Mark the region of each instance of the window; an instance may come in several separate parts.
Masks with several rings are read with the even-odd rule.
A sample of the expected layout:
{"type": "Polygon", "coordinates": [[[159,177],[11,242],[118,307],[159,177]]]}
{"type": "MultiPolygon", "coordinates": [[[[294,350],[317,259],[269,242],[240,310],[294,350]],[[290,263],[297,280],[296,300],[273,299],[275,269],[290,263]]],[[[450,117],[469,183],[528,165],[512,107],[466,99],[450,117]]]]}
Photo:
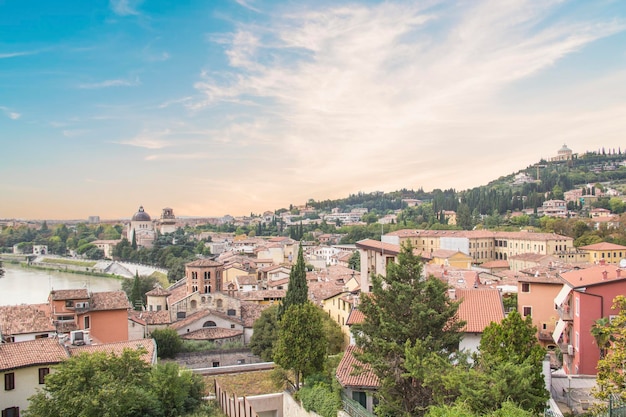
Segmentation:
{"type": "Polygon", "coordinates": [[[47,333],[45,334],[40,334],[35,336],[35,339],[40,339],[47,338],[50,336],[47,333]]]}
{"type": "Polygon", "coordinates": [[[47,368],[39,368],[39,384],[44,384],[45,382],[45,377],[49,374],[50,370],[50,369],[46,367],[47,368]]]}
{"type": "Polygon", "coordinates": [[[579,336],[579,332],[575,332],[575,347],[578,352],[579,348],[579,341],[580,343],[579,336]]]}
{"type": "Polygon", "coordinates": [[[1,416],[4,417],[19,417],[19,407],[10,407],[3,410],[1,416]]]}
{"type": "Polygon", "coordinates": [[[575,315],[578,316],[579,316],[580,306],[580,300],[577,296],[575,299],[575,315]]]}
{"type": "Polygon", "coordinates": [[[530,283],[524,282],[523,282],[521,286],[522,288],[522,292],[527,293],[531,292],[530,291],[530,283]]]}
{"type": "Polygon", "coordinates": [[[221,364],[217,361],[213,361],[212,364],[213,367],[219,367],[220,365],[221,364]]]}
{"type": "Polygon", "coordinates": [[[235,324],[231,324],[230,327],[231,329],[235,329],[235,324]]]}
{"type": "Polygon", "coordinates": [[[65,302],[65,306],[68,307],[73,307],[74,305],[74,304],[73,300],[66,300],[65,302]]]}
{"type": "Polygon", "coordinates": [[[9,372],[11,373],[5,373],[4,377],[5,389],[6,391],[15,389],[15,376],[13,372],[9,372]]]}
{"type": "Polygon", "coordinates": [[[532,315],[532,307],[528,306],[524,306],[523,309],[523,315],[524,317],[532,315]]]}
{"type": "Polygon", "coordinates": [[[85,316],[84,319],[84,327],[85,329],[89,329],[90,327],[90,316],[85,316]]]}

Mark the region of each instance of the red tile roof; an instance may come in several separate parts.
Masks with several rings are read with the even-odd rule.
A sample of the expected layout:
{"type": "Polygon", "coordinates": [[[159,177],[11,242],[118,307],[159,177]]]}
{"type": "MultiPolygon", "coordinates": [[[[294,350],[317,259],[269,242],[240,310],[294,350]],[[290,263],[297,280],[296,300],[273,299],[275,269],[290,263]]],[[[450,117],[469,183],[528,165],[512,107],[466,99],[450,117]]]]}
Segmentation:
{"type": "Polygon", "coordinates": [[[67,347],[71,356],[76,356],[84,353],[88,354],[98,352],[104,352],[110,354],[114,354],[118,356],[122,354],[125,349],[144,349],[145,353],[141,355],[142,359],[149,364],[154,364],[156,360],[156,342],[152,339],[138,339],[134,340],[110,343],[67,347]]]}
{"type": "Polygon", "coordinates": [[[222,262],[218,262],[208,259],[201,259],[185,264],[186,267],[214,267],[223,266],[222,262]]]}
{"type": "Polygon", "coordinates": [[[68,289],[66,290],[52,290],[49,296],[51,300],[86,300],[90,297],[87,289],[68,289]]]}
{"type": "Polygon", "coordinates": [[[0,328],[4,336],[31,333],[56,332],[56,329],[49,315],[49,310],[47,304],[38,304],[28,305],[24,304],[13,306],[0,306],[0,328]]]}
{"type": "Polygon", "coordinates": [[[599,243],[593,244],[580,247],[577,249],[595,251],[616,250],[620,250],[622,251],[626,250],[626,246],[605,242],[601,242],[599,243]]]}
{"type": "Polygon", "coordinates": [[[121,291],[108,291],[106,292],[96,292],[92,293],[90,301],[90,311],[107,310],[130,309],[130,304],[125,292],[121,291]]]}
{"type": "Polygon", "coordinates": [[[463,331],[470,333],[482,333],[487,326],[493,322],[500,323],[504,317],[504,310],[501,298],[500,293],[497,289],[486,288],[484,289],[456,289],[456,298],[462,301],[458,310],[458,315],[459,319],[467,322],[463,331]]]}
{"type": "Polygon", "coordinates": [[[39,339],[20,342],[0,344],[0,372],[5,372],[16,369],[32,366],[50,365],[59,363],[68,357],[67,352],[57,339],[39,339]]]}
{"type": "Polygon", "coordinates": [[[182,339],[191,340],[214,340],[231,338],[243,335],[243,332],[240,330],[220,328],[218,327],[209,327],[196,330],[182,335],[182,339]]]}
{"type": "Polygon", "coordinates": [[[617,265],[607,264],[605,265],[595,265],[589,268],[577,270],[574,270],[560,274],[561,278],[567,281],[573,288],[612,282],[620,282],[624,284],[624,293],[626,293],[626,270],[622,270],[617,265]],[[619,270],[620,277],[617,276],[619,270]],[[604,278],[606,271],[606,281],[604,278]]]}
{"type": "Polygon", "coordinates": [[[365,318],[364,313],[357,309],[352,309],[346,322],[346,325],[350,325],[362,323],[363,322],[365,318]]]}
{"type": "Polygon", "coordinates": [[[370,366],[358,361],[353,354],[359,350],[355,345],[349,345],[344,354],[336,370],[336,376],[338,380],[343,387],[356,387],[368,389],[376,389],[379,385],[378,377],[372,372],[370,366]]]}
{"type": "Polygon", "coordinates": [[[172,293],[164,289],[159,285],[160,286],[158,286],[151,290],[146,293],[147,296],[163,296],[167,297],[168,296],[172,293]]]}
{"type": "Polygon", "coordinates": [[[371,239],[365,239],[360,241],[356,242],[356,247],[358,248],[374,250],[382,252],[383,251],[390,255],[395,255],[399,254],[400,250],[400,246],[395,244],[387,243],[371,239]]]}

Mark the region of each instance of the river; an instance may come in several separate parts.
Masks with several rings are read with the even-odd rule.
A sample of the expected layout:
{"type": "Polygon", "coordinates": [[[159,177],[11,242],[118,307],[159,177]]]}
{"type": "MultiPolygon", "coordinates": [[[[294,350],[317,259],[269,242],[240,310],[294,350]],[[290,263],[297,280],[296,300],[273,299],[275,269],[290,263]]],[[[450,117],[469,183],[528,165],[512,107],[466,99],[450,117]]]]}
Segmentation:
{"type": "Polygon", "coordinates": [[[23,268],[19,265],[3,262],[5,273],[4,277],[0,278],[0,305],[7,305],[45,303],[51,290],[88,288],[91,292],[121,290],[122,279],[115,278],[91,276],[57,271],[51,271],[27,268],[23,268]]]}

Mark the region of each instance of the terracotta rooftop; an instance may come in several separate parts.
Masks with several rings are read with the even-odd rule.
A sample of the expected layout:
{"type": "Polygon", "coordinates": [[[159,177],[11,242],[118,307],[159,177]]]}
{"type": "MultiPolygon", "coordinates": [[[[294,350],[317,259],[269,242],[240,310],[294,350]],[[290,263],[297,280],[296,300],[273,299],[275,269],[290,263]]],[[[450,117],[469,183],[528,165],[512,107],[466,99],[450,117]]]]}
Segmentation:
{"type": "Polygon", "coordinates": [[[459,319],[466,322],[466,324],[463,330],[469,333],[482,333],[487,326],[493,322],[500,323],[504,317],[504,310],[501,298],[500,293],[497,289],[483,288],[485,289],[475,289],[456,289],[456,300],[462,300],[458,310],[458,315],[459,319]]]}
{"type": "Polygon", "coordinates": [[[262,301],[266,299],[283,299],[286,293],[286,290],[258,290],[256,291],[239,291],[235,293],[236,297],[242,300],[253,301],[262,301]]]}
{"type": "Polygon", "coordinates": [[[0,328],[4,336],[32,333],[55,332],[56,329],[49,315],[48,304],[35,304],[29,305],[23,304],[14,306],[0,306],[0,328]]]}
{"type": "Polygon", "coordinates": [[[130,310],[129,315],[130,318],[139,320],[142,324],[149,325],[157,325],[170,324],[171,321],[170,312],[166,310],[156,311],[138,311],[130,310]]]}
{"type": "Polygon", "coordinates": [[[198,320],[200,320],[211,315],[213,313],[209,310],[200,310],[188,315],[183,319],[178,320],[171,324],[169,327],[177,330],[189,325],[198,320]]]}
{"type": "Polygon", "coordinates": [[[50,291],[49,298],[54,301],[59,300],[85,300],[89,299],[89,294],[87,289],[68,289],[64,290],[54,290],[50,291]]]}
{"type": "Polygon", "coordinates": [[[142,348],[146,352],[140,356],[147,364],[154,364],[156,360],[156,345],[153,339],[138,339],[112,343],[75,346],[68,347],[71,356],[76,356],[85,353],[89,354],[91,353],[102,352],[118,356],[122,354],[124,350],[129,349],[133,350],[142,348]]]}
{"type": "Polygon", "coordinates": [[[626,246],[619,245],[611,243],[605,242],[601,242],[599,243],[593,244],[580,247],[577,249],[592,251],[596,251],[617,250],[624,251],[626,250],[626,246]]]}
{"type": "Polygon", "coordinates": [[[496,260],[492,261],[486,262],[480,265],[482,266],[480,267],[489,269],[494,268],[509,268],[509,262],[505,260],[496,260]]]}
{"type": "Polygon", "coordinates": [[[395,255],[399,254],[400,250],[400,245],[393,244],[389,243],[385,243],[383,242],[371,239],[366,239],[356,242],[356,247],[359,248],[379,251],[380,252],[384,251],[386,253],[390,255],[395,255]]]}
{"type": "Polygon", "coordinates": [[[181,336],[183,339],[190,340],[212,340],[225,339],[243,335],[243,331],[239,330],[222,328],[218,327],[207,327],[205,328],[199,329],[185,334],[181,336]]]}
{"type": "Polygon", "coordinates": [[[241,318],[243,321],[243,327],[250,328],[254,327],[254,322],[258,319],[266,308],[271,306],[268,304],[261,304],[253,303],[246,301],[241,301],[241,318]]]}
{"type": "Polygon", "coordinates": [[[237,284],[242,285],[257,285],[260,283],[259,282],[256,275],[240,275],[236,277],[236,280],[237,284]]]}
{"type": "Polygon", "coordinates": [[[371,370],[369,366],[362,363],[355,358],[354,353],[359,351],[355,345],[349,345],[346,350],[336,370],[336,376],[338,380],[343,387],[356,387],[370,389],[374,389],[379,386],[379,382],[378,378],[371,370]]]}
{"type": "Polygon", "coordinates": [[[505,239],[528,240],[573,240],[573,238],[552,233],[518,232],[499,232],[484,230],[429,230],[407,229],[386,233],[386,236],[411,237],[456,237],[476,239],[483,238],[496,238],[505,239]]]}
{"type": "Polygon", "coordinates": [[[346,322],[346,325],[350,325],[362,323],[364,321],[365,317],[362,311],[361,311],[357,309],[352,309],[346,322]]]}
{"type": "Polygon", "coordinates": [[[618,266],[610,264],[604,265],[595,265],[589,268],[577,270],[574,270],[560,274],[561,278],[567,281],[573,288],[607,283],[611,281],[624,284],[624,293],[626,293],[626,271],[619,268],[618,266]],[[621,277],[618,278],[618,272],[621,277]],[[604,277],[606,272],[606,280],[604,277]]]}
{"type": "Polygon", "coordinates": [[[0,344],[0,372],[6,372],[15,369],[33,366],[50,365],[59,363],[68,357],[68,353],[58,340],[50,338],[51,339],[39,339],[27,341],[11,343],[4,343],[0,344]]]}
{"type": "Polygon", "coordinates": [[[146,295],[149,296],[163,296],[167,297],[168,296],[172,293],[164,289],[159,285],[153,289],[147,292],[146,295]]]}
{"type": "Polygon", "coordinates": [[[96,292],[92,293],[90,301],[90,311],[107,310],[129,309],[130,305],[126,293],[122,291],[108,291],[106,292],[96,292]]]}
{"type": "Polygon", "coordinates": [[[200,259],[195,261],[185,264],[186,267],[216,267],[223,266],[222,262],[217,262],[213,260],[207,259],[200,259]]]}
{"type": "Polygon", "coordinates": [[[335,296],[344,292],[343,284],[338,284],[334,281],[313,281],[308,283],[308,298],[318,305],[321,305],[322,301],[328,298],[335,296]]]}
{"type": "Polygon", "coordinates": [[[437,249],[432,252],[431,257],[433,258],[437,257],[438,258],[449,258],[457,254],[458,253],[460,253],[469,259],[469,255],[463,253],[459,251],[455,250],[437,249]]]}

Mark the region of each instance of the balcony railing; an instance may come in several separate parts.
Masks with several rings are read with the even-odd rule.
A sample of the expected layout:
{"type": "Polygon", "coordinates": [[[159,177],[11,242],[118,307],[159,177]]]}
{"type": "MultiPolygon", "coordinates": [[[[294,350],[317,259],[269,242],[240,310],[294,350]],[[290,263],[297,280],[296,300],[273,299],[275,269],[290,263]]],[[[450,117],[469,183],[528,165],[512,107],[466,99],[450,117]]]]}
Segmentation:
{"type": "Polygon", "coordinates": [[[375,417],[375,414],[371,413],[366,409],[359,403],[349,398],[344,394],[342,393],[341,397],[343,402],[343,410],[352,417],[375,417]]]}

